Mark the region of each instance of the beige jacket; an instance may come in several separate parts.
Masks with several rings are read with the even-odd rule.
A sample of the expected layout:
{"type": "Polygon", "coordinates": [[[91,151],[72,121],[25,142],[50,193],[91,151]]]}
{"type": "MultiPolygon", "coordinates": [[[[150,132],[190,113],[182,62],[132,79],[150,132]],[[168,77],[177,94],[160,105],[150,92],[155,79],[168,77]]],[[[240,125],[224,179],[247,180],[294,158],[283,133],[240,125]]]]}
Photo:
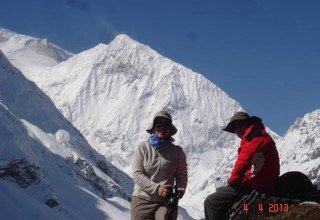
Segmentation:
{"type": "Polygon", "coordinates": [[[139,144],[136,148],[134,153],[132,165],[133,179],[135,183],[134,189],[133,196],[139,197],[151,201],[157,202],[161,202],[164,200],[157,195],[157,189],[160,185],[165,184],[169,184],[173,185],[174,181],[174,178],[176,178],[176,183],[178,188],[186,188],[188,179],[187,172],[186,156],[182,148],[173,144],[170,144],[160,150],[154,150],[148,141],[144,141],[139,144]]]}

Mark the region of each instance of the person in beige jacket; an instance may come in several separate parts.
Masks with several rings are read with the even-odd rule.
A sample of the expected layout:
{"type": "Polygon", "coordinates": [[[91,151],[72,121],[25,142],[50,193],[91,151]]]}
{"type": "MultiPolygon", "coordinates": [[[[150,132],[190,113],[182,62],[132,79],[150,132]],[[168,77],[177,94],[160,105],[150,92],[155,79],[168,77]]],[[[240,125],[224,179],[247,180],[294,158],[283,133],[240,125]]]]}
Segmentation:
{"type": "Polygon", "coordinates": [[[151,126],[146,130],[150,135],[149,140],[139,143],[135,150],[132,165],[133,178],[135,185],[131,205],[131,220],[177,220],[178,209],[177,205],[173,206],[167,203],[171,195],[174,183],[175,182],[177,190],[177,199],[182,198],[186,188],[188,179],[187,170],[186,155],[181,147],[173,144],[174,139],[171,137],[177,132],[177,128],[172,123],[172,117],[167,111],[161,111],[155,114],[151,126]]]}

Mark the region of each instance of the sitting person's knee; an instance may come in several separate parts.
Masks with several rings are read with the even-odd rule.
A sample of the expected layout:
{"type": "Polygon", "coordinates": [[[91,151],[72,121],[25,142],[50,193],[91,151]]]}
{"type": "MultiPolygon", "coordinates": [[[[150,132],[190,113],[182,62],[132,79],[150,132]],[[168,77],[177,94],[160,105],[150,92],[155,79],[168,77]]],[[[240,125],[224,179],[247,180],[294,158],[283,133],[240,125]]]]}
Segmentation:
{"type": "Polygon", "coordinates": [[[204,202],[204,206],[207,207],[205,206],[210,206],[214,205],[215,201],[215,199],[214,194],[210,194],[212,195],[207,196],[204,202]]]}

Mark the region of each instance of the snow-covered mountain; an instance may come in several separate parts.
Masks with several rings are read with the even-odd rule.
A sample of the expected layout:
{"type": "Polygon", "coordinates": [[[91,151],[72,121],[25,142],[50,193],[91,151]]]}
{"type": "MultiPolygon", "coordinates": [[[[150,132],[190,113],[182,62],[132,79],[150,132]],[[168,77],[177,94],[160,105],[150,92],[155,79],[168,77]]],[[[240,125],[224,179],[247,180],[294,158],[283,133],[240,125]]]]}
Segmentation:
{"type": "MultiPolygon", "coordinates": [[[[236,138],[221,131],[221,128],[235,111],[241,109],[240,105],[229,97],[220,89],[202,76],[160,55],[148,47],[137,42],[124,35],[119,35],[108,45],[101,44],[89,50],[76,55],[54,67],[47,72],[43,72],[35,81],[52,99],[67,119],[71,121],[87,139],[92,146],[105,156],[110,162],[129,173],[134,147],[140,141],[147,137],[145,130],[151,121],[154,113],[162,109],[168,110],[173,116],[175,124],[179,131],[175,137],[177,143],[181,145],[187,153],[190,177],[189,190],[184,200],[186,205],[191,198],[196,198],[196,194],[208,187],[214,190],[211,184],[207,184],[208,174],[215,173],[215,169],[224,157],[226,149],[234,148],[236,138]]],[[[197,208],[193,204],[189,204],[189,209],[198,209],[202,216],[202,206],[200,202],[197,208]]]]}
{"type": "Polygon", "coordinates": [[[63,61],[64,61],[71,57],[73,54],[67,51],[62,49],[55,45],[51,43],[46,39],[41,39],[32,37],[25,35],[15,33],[6,29],[0,28],[0,46],[1,50],[6,56],[14,66],[23,71],[25,75],[28,79],[32,79],[34,74],[47,68],[52,67],[63,61]]]}
{"type": "MultiPolygon", "coordinates": [[[[210,193],[214,192],[214,176],[219,175],[226,179],[232,168],[237,152],[237,146],[239,142],[235,135],[220,131],[235,111],[242,109],[239,103],[232,99],[220,89],[201,75],[162,56],[150,48],[133,40],[125,35],[119,35],[108,45],[100,44],[93,48],[73,56],[66,60],[55,65],[43,65],[43,61],[35,60],[29,63],[30,68],[20,67],[23,73],[36,83],[52,100],[65,117],[81,132],[96,151],[102,154],[113,164],[130,175],[131,158],[136,144],[147,137],[145,130],[151,121],[154,113],[162,109],[166,109],[173,115],[174,123],[178,129],[178,133],[174,136],[176,143],[183,147],[187,155],[190,179],[187,192],[180,204],[188,213],[184,212],[184,219],[189,219],[188,214],[196,219],[203,218],[203,201],[210,193]],[[41,67],[37,69],[38,62],[42,63],[41,67]]],[[[282,157],[282,171],[288,170],[291,164],[300,163],[288,153],[293,152],[299,156],[301,151],[294,143],[298,143],[302,136],[290,136],[290,128],[284,140],[269,130],[276,141],[282,157]]],[[[24,56],[11,56],[10,61],[17,66],[23,62],[24,56]]],[[[319,139],[315,139],[313,146],[319,152],[319,139]]],[[[313,164],[318,161],[316,153],[313,164]]],[[[319,173],[315,179],[319,182],[319,173]]],[[[10,48],[8,40],[6,44],[10,48]]]]}
{"type": "Polygon", "coordinates": [[[280,155],[281,163],[281,173],[289,171],[296,170],[300,171],[308,175],[311,180],[317,185],[320,190],[320,109],[319,109],[307,114],[302,118],[298,118],[294,124],[289,128],[284,137],[283,140],[278,142],[278,147],[280,155]]]}
{"type": "MultiPolygon", "coordinates": [[[[154,113],[162,109],[168,110],[173,116],[175,124],[179,131],[175,137],[176,143],[182,146],[187,153],[190,179],[188,192],[181,202],[188,209],[193,209],[195,213],[202,216],[202,201],[205,194],[200,196],[196,206],[192,203],[188,205],[190,198],[194,202],[198,194],[208,187],[208,191],[213,192],[214,188],[208,177],[214,175],[217,167],[229,149],[234,149],[238,140],[233,136],[221,131],[222,126],[224,126],[234,111],[241,109],[240,105],[215,85],[200,75],[162,56],[147,46],[141,44],[124,35],[119,35],[108,45],[101,44],[91,49],[76,55],[46,71],[43,68],[35,74],[26,68],[22,70],[25,75],[31,76],[38,86],[45,91],[64,115],[86,138],[94,148],[116,166],[130,174],[131,158],[136,144],[147,137],[145,130],[151,121],[154,113]]],[[[11,63],[17,62],[13,58],[11,63]]]]}
{"type": "Polygon", "coordinates": [[[82,135],[63,116],[55,107],[51,101],[35,84],[24,77],[21,72],[10,64],[4,55],[0,50],[0,195],[1,199],[0,214],[0,219],[100,219],[121,217],[125,219],[129,219],[129,201],[132,191],[133,182],[131,178],[108,162],[104,157],[99,154],[90,146],[82,135]]]}

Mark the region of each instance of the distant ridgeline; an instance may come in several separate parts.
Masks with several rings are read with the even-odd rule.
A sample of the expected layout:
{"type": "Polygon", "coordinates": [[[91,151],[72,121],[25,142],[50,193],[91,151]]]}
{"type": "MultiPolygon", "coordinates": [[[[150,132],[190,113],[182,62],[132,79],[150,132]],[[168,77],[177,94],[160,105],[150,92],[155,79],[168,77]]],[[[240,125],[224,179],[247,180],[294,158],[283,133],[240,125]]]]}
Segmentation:
{"type": "Polygon", "coordinates": [[[289,172],[280,176],[277,188],[276,196],[270,196],[253,191],[250,195],[245,196],[230,209],[230,220],[265,220],[269,219],[272,220],[276,219],[287,220],[297,219],[318,220],[320,219],[320,192],[311,182],[306,175],[300,172],[289,172]]]}

